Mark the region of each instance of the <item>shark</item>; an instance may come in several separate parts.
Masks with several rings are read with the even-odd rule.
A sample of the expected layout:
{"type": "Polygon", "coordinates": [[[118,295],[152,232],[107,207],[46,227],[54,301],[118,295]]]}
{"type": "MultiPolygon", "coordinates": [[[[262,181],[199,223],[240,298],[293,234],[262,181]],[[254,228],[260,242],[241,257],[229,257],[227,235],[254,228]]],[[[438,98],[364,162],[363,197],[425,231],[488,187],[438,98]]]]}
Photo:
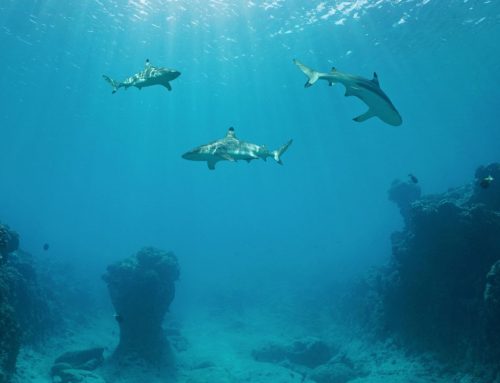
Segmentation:
{"type": "Polygon", "coordinates": [[[169,92],[173,89],[169,83],[181,75],[181,74],[178,70],[153,66],[148,59],[147,59],[143,70],[127,78],[122,82],[116,81],[105,75],[102,77],[113,87],[112,94],[116,93],[119,88],[123,88],[127,89],[132,86],[136,87],[140,90],[144,87],[159,85],[165,86],[169,92]]]}
{"type": "Polygon", "coordinates": [[[265,162],[268,157],[272,157],[277,163],[282,165],[281,157],[294,140],[290,140],[285,144],[276,150],[268,150],[266,147],[240,140],[236,137],[234,128],[230,127],[227,132],[225,137],[204,145],[195,148],[182,155],[182,158],[194,161],[206,161],[209,169],[214,170],[217,162],[222,161],[228,161],[235,162],[239,160],[245,160],[248,162],[258,159],[263,159],[265,162]]]}
{"type": "Polygon", "coordinates": [[[384,122],[393,126],[398,126],[402,124],[402,118],[401,116],[385,92],[381,89],[378,76],[375,71],[371,80],[356,75],[340,72],[334,66],[329,73],[319,72],[310,68],[294,58],[293,63],[309,78],[303,87],[310,87],[319,80],[326,80],[330,86],[340,82],[346,87],[345,96],[354,96],[362,100],[369,108],[366,112],[352,119],[357,122],[363,122],[373,117],[377,117],[384,122]]]}

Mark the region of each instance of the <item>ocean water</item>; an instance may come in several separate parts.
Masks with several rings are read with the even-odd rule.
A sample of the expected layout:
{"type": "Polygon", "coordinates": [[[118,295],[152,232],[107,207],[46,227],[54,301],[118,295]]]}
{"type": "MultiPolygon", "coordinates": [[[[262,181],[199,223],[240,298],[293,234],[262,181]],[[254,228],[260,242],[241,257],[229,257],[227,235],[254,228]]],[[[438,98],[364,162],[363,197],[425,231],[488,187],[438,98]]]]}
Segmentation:
{"type": "Polygon", "coordinates": [[[392,181],[415,173],[424,193],[435,193],[469,182],[476,166],[497,161],[500,151],[500,49],[500,2],[492,0],[372,0],[343,1],[323,0],[93,0],[71,1],[41,0],[2,0],[0,4],[0,175],[0,218],[21,233],[22,247],[34,255],[68,261],[97,284],[107,265],[150,245],[177,253],[182,271],[172,311],[180,311],[222,291],[236,291],[225,309],[231,311],[236,303],[244,306],[250,292],[279,296],[293,290],[303,291],[342,282],[388,260],[391,252],[390,234],[404,225],[397,209],[386,197],[392,181]],[[367,109],[359,99],[345,96],[342,84],[329,87],[323,81],[304,89],[305,77],[291,61],[295,58],[322,72],[332,67],[370,79],[376,70],[382,87],[401,114],[404,123],[396,128],[374,118],[360,124],[351,120],[367,109]],[[273,161],[219,162],[213,172],[203,163],[184,160],[181,155],[191,148],[223,137],[231,125],[239,138],[275,149],[291,139],[295,140],[283,157],[283,167],[273,161]],[[114,95],[102,74],[121,80],[143,69],[146,58],[154,65],[178,69],[183,74],[172,82],[172,92],[160,87],[121,89],[114,95]],[[50,253],[42,254],[43,243],[50,243],[50,253]]]}

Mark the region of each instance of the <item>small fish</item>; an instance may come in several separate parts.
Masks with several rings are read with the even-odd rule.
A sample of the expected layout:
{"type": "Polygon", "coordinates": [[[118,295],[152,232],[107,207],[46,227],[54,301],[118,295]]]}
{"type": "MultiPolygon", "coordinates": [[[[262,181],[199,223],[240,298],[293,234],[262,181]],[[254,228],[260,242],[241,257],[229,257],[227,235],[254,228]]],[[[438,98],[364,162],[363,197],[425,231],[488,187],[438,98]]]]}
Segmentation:
{"type": "Polygon", "coordinates": [[[418,178],[412,174],[410,174],[412,173],[408,174],[408,176],[413,183],[416,184],[418,183],[418,178]]]}
{"type": "Polygon", "coordinates": [[[123,317],[119,314],[114,314],[114,318],[118,323],[122,323],[123,321],[123,317]]]}
{"type": "Polygon", "coordinates": [[[490,175],[488,175],[488,176],[482,179],[479,183],[480,186],[484,189],[490,188],[489,187],[494,180],[494,178],[490,175]]]}
{"type": "Polygon", "coordinates": [[[45,243],[43,246],[43,250],[45,251],[49,250],[50,247],[48,243],[45,243]]]}

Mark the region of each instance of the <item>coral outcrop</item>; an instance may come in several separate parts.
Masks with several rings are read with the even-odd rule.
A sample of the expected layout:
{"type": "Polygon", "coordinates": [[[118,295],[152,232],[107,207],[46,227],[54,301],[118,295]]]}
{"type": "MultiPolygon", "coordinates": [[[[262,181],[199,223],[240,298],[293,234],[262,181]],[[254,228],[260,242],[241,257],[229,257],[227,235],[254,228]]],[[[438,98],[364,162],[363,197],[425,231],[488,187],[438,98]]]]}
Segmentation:
{"type": "Polygon", "coordinates": [[[0,383],[8,382],[15,370],[17,357],[22,344],[33,344],[43,340],[52,326],[53,318],[51,310],[47,307],[47,301],[42,289],[38,283],[37,275],[31,255],[19,249],[19,236],[7,226],[0,224],[0,383]]]}
{"type": "Polygon", "coordinates": [[[0,265],[6,262],[8,254],[13,252],[17,250],[19,246],[19,237],[17,233],[13,231],[6,225],[0,223],[0,265]]]}
{"type": "Polygon", "coordinates": [[[46,295],[45,288],[38,282],[38,274],[31,254],[27,253],[22,250],[16,250],[16,256],[11,256],[6,267],[8,271],[10,291],[9,301],[16,314],[16,318],[22,330],[22,342],[26,344],[33,344],[44,341],[55,327],[57,316],[50,306],[51,301],[46,295]]]}
{"type": "Polygon", "coordinates": [[[12,292],[11,286],[12,282],[11,272],[11,268],[7,266],[8,255],[12,252],[17,250],[19,243],[19,239],[17,234],[9,229],[6,225],[0,224],[0,383],[8,382],[11,375],[15,370],[17,356],[19,352],[21,341],[21,333],[14,309],[11,304],[10,299],[12,292]]]}
{"type": "Polygon", "coordinates": [[[389,200],[395,203],[400,208],[400,212],[406,223],[408,222],[409,216],[411,209],[411,204],[415,201],[421,197],[421,190],[419,186],[413,182],[403,182],[399,180],[394,180],[389,190],[388,194],[389,200]]]}
{"type": "Polygon", "coordinates": [[[253,351],[252,355],[256,361],[278,364],[302,375],[302,381],[321,383],[347,383],[350,381],[367,375],[367,371],[363,366],[349,358],[345,352],[342,352],[335,346],[330,345],[319,339],[311,337],[301,339],[297,340],[287,345],[283,345],[271,343],[267,344],[260,348],[253,351]]]}
{"type": "Polygon", "coordinates": [[[167,252],[151,247],[147,247],[142,249],[135,255],[115,264],[109,266],[103,278],[107,284],[112,303],[116,311],[116,317],[120,330],[120,339],[119,344],[113,355],[114,361],[135,360],[139,359],[151,363],[164,363],[169,354],[169,347],[162,326],[163,319],[175,295],[175,282],[179,276],[179,268],[177,258],[173,253],[167,252]]]}
{"type": "Polygon", "coordinates": [[[20,328],[16,319],[14,310],[10,304],[8,299],[9,293],[8,276],[4,267],[0,265],[0,383],[5,383],[9,381],[10,376],[15,370],[17,355],[18,355],[21,343],[21,333],[20,328]]]}
{"type": "Polygon", "coordinates": [[[51,369],[52,381],[68,382],[72,382],[76,381],[81,382],[100,382],[104,380],[94,373],[90,373],[102,364],[104,360],[103,354],[104,348],[92,348],[90,349],[66,352],[56,359],[51,369]]]}
{"type": "Polygon", "coordinates": [[[332,357],[333,352],[330,346],[322,340],[314,338],[306,338],[295,341],[289,345],[282,345],[271,343],[253,351],[252,355],[256,361],[273,363],[288,362],[297,365],[313,368],[325,363],[332,357]]]}
{"type": "Polygon", "coordinates": [[[384,321],[387,328],[397,334],[409,344],[434,350],[454,359],[474,355],[479,359],[497,358],[500,353],[500,342],[491,342],[492,329],[496,329],[496,340],[500,326],[500,266],[498,262],[500,258],[500,164],[494,164],[477,169],[475,183],[440,194],[421,197],[403,206],[394,198],[390,198],[398,203],[405,218],[406,226],[402,232],[392,235],[393,257],[381,288],[384,321]],[[494,179],[489,184],[480,181],[487,177],[494,179]],[[490,351],[483,352],[488,346],[490,351]]]}
{"type": "Polygon", "coordinates": [[[12,270],[7,264],[9,254],[17,250],[19,243],[19,237],[14,231],[10,230],[8,226],[0,224],[0,383],[8,382],[11,375],[15,370],[17,356],[21,345],[21,333],[14,309],[11,304],[12,288],[12,270]]]}

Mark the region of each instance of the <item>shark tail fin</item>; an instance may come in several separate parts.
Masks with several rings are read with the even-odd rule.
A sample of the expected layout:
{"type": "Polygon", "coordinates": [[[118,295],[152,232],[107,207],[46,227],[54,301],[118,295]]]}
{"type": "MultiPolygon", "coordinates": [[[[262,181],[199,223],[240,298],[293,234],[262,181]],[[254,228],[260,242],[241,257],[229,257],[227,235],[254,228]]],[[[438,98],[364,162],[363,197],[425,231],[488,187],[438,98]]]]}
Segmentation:
{"type": "Polygon", "coordinates": [[[113,94],[116,93],[116,92],[120,86],[120,83],[116,81],[105,75],[103,75],[103,78],[111,85],[113,89],[112,92],[113,94]]]}
{"type": "Polygon", "coordinates": [[[304,87],[309,87],[313,85],[320,77],[320,73],[310,68],[298,61],[298,60],[294,59],[293,61],[295,65],[297,65],[302,72],[308,77],[308,81],[305,83],[304,87]]]}
{"type": "Polygon", "coordinates": [[[293,141],[294,140],[289,140],[289,141],[278,149],[273,151],[272,154],[274,159],[278,164],[282,165],[281,157],[286,151],[292,143],[293,141]]]}

